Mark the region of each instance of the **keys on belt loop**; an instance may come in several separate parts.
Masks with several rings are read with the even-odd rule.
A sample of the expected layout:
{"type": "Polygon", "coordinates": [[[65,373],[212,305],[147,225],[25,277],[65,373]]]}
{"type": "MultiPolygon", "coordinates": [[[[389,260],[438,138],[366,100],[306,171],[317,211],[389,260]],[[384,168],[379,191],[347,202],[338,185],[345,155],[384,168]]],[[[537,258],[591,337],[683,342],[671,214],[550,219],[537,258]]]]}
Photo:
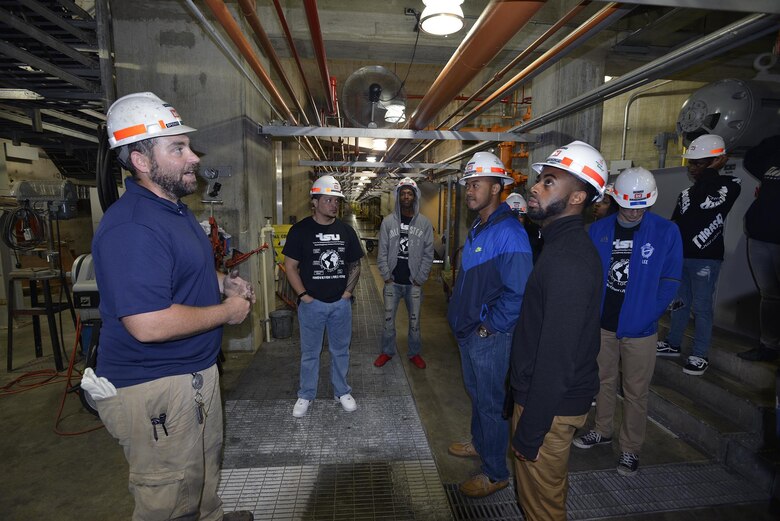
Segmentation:
{"type": "Polygon", "coordinates": [[[162,428],[165,436],[168,436],[168,432],[165,423],[167,416],[165,413],[161,413],[158,418],[151,418],[151,423],[153,427],[153,433],[155,441],[158,441],[158,436],[157,427],[159,424],[162,428]]]}
{"type": "Polygon", "coordinates": [[[192,385],[196,392],[194,400],[196,404],[196,416],[199,424],[203,424],[204,420],[207,415],[204,402],[200,390],[203,386],[203,378],[202,374],[197,372],[192,374],[193,378],[192,385]]]}

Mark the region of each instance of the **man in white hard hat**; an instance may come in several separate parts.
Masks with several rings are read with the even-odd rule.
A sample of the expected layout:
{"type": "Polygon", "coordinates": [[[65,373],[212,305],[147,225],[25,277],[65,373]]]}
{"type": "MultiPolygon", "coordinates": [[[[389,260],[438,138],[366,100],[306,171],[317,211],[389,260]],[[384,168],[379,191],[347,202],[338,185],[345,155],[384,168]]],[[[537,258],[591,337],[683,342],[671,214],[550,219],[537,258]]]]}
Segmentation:
{"type": "Polygon", "coordinates": [[[682,242],[677,225],[648,211],[657,201],[658,191],[653,174],[642,167],[633,167],[622,171],[607,197],[612,197],[619,211],[594,222],[589,229],[589,234],[599,253],[606,283],[601,314],[601,343],[598,358],[600,386],[596,401],[595,425],[590,432],[573,440],[574,447],[585,449],[611,443],[618,386],[623,390],[623,418],[619,438],[621,454],[617,468],[619,475],[630,476],[637,472],[641,450],[645,435],[649,389],[655,366],[658,321],[677,292],[682,274],[682,242]]]}
{"type": "Polygon", "coordinates": [[[527,217],[527,203],[524,197],[520,193],[513,192],[507,196],[504,202],[507,204],[515,215],[523,225],[528,237],[530,245],[532,249],[533,261],[535,263],[541,250],[543,241],[542,240],[539,225],[527,217]]]}
{"type": "Polygon", "coordinates": [[[695,184],[680,193],[671,219],[679,226],[683,242],[683,267],[682,282],[672,306],[670,330],[665,340],[657,343],[657,355],[665,357],[679,357],[683,335],[692,311],[695,323],[693,349],[683,369],[684,373],[697,376],[704,374],[709,365],[708,358],[713,326],[713,301],[724,253],[724,230],[726,217],[741,192],[740,179],[734,176],[718,174],[728,160],[723,139],[717,135],[707,134],[694,139],[683,157],[688,159],[688,172],[695,184]]]}
{"type": "Polygon", "coordinates": [[[479,458],[482,462],[480,473],[460,484],[460,492],[471,497],[484,497],[508,486],[510,475],[506,460],[508,444],[508,427],[503,415],[511,338],[523,298],[525,283],[532,266],[532,254],[526,233],[507,205],[501,203],[500,196],[504,186],[514,182],[499,158],[488,152],[478,152],[468,163],[460,182],[465,188],[467,208],[479,216],[472,225],[464,245],[461,261],[448,310],[448,320],[459,347],[465,387],[472,403],[471,441],[451,443],[448,451],[454,456],[479,458]]]}
{"type": "Polygon", "coordinates": [[[515,401],[511,445],[516,458],[514,465],[520,504],[527,520],[565,520],[570,446],[576,430],[584,425],[593,398],[598,392],[598,364],[600,311],[603,280],[599,256],[584,229],[583,211],[603,194],[607,173],[605,161],[596,149],[580,141],[575,141],[554,151],[545,161],[531,165],[538,174],[537,181],[529,190],[527,215],[541,224],[544,246],[527,283],[521,310],[512,341],[510,382],[515,401]]]}
{"type": "Polygon", "coordinates": [[[744,168],[760,182],[755,199],[745,215],[745,229],[748,240],[748,258],[753,276],[760,293],[760,343],[758,347],[738,354],[740,358],[751,361],[772,361],[780,357],[780,134],[765,139],[759,144],[746,152],[743,163],[744,168]]]}
{"type": "Polygon", "coordinates": [[[358,282],[363,251],[357,235],[352,227],[337,218],[340,203],[344,197],[340,184],[333,176],[323,175],[314,182],[310,192],[314,214],[293,225],[288,234],[284,248],[286,277],[297,295],[301,350],[300,381],[297,400],[291,413],[297,418],[305,416],[317,393],[320,359],[323,343],[323,334],[327,329],[329,350],[331,357],[331,383],[334,398],[346,412],[354,412],[357,407],[347,380],[352,326],[352,296],[358,282]]]}
{"type": "Polygon", "coordinates": [[[174,108],[150,92],[122,96],[109,109],[106,120],[110,146],[133,176],[125,180],[126,192],[105,212],[92,242],[92,254],[100,293],[101,337],[96,370],[87,370],[80,386],[92,396],[105,427],[123,446],[130,470],[130,489],[135,501],[134,520],[192,519],[245,521],[254,519],[250,511],[224,513],[217,492],[223,435],[223,415],[216,361],[221,347],[222,325],[243,323],[255,298],[250,284],[243,280],[215,272],[212,250],[205,233],[181,198],[195,192],[199,159],[191,149],[188,134],[196,130],[184,124],[174,108]]]}
{"type": "Polygon", "coordinates": [[[385,317],[380,354],[373,364],[377,367],[383,367],[397,352],[396,339],[395,317],[400,300],[405,300],[408,316],[408,348],[407,357],[416,367],[423,369],[427,366],[421,355],[420,311],[422,297],[422,286],[428,278],[433,260],[433,231],[430,220],[419,212],[420,204],[420,191],[415,181],[408,177],[401,180],[396,188],[396,198],[395,211],[384,218],[380,227],[377,266],[385,283],[383,290],[385,317]]]}

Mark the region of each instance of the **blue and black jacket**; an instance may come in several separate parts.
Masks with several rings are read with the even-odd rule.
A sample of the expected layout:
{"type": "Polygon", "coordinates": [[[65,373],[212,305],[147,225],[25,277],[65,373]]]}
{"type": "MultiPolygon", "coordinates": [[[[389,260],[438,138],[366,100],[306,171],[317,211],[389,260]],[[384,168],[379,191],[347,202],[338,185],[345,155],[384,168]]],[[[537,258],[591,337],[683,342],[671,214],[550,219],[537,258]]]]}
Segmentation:
{"type": "Polygon", "coordinates": [[[532,253],[528,238],[522,224],[516,219],[507,205],[502,204],[489,217],[483,226],[477,218],[471,229],[463,249],[461,263],[448,309],[448,321],[457,339],[462,340],[474,333],[482,323],[491,332],[512,333],[519,315],[526,283],[533,266],[532,253]]]}
{"type": "MultiPolygon", "coordinates": [[[[639,228],[633,238],[633,247],[629,263],[629,279],[619,316],[616,334],[617,338],[642,338],[657,332],[657,322],[676,294],[682,276],[683,254],[681,234],[676,224],[648,211],[643,217],[639,228]]],[[[589,234],[600,256],[605,281],[612,253],[617,213],[596,221],[590,226],[589,234]]],[[[602,297],[606,289],[606,284],[602,290],[602,297]]]]}

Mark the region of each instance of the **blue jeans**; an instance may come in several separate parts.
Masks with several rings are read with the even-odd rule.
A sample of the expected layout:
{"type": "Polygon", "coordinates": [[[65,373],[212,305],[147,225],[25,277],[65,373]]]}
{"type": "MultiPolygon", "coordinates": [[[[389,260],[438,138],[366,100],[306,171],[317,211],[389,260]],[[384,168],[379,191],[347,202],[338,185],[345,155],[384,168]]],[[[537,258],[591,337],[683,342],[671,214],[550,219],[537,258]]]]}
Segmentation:
{"type": "Polygon", "coordinates": [[[666,341],[673,346],[680,346],[683,334],[692,311],[694,316],[695,328],[692,356],[707,358],[712,335],[713,320],[714,294],[722,261],[709,259],[684,259],[681,284],[674,302],[679,306],[671,312],[671,326],[666,341]]]}
{"type": "Polygon", "coordinates": [[[422,295],[422,288],[413,284],[405,285],[392,282],[385,285],[383,290],[385,313],[385,319],[382,337],[382,353],[393,357],[396,353],[396,337],[395,316],[401,299],[404,299],[409,318],[408,322],[408,358],[419,354],[421,349],[420,314],[422,295]]]}
{"type": "Polygon", "coordinates": [[[509,424],[502,416],[506,391],[505,383],[509,367],[512,334],[504,333],[495,333],[483,339],[474,332],[467,338],[459,342],[464,381],[467,392],[472,402],[471,432],[473,445],[481,457],[482,462],[481,471],[494,481],[501,481],[509,478],[509,472],[506,462],[506,458],[509,442],[509,424]]]}
{"type": "Polygon", "coordinates": [[[748,257],[751,270],[760,293],[760,343],[767,347],[780,349],[780,244],[769,243],[748,238],[748,257]]]}
{"type": "Polygon", "coordinates": [[[297,397],[308,400],[314,400],[317,393],[320,359],[324,333],[327,328],[329,348],[331,359],[331,381],[335,398],[337,398],[352,391],[346,380],[349,366],[349,349],[352,331],[352,315],[351,300],[342,298],[333,303],[326,303],[315,299],[311,304],[302,302],[298,307],[298,312],[301,346],[300,386],[297,397]]]}

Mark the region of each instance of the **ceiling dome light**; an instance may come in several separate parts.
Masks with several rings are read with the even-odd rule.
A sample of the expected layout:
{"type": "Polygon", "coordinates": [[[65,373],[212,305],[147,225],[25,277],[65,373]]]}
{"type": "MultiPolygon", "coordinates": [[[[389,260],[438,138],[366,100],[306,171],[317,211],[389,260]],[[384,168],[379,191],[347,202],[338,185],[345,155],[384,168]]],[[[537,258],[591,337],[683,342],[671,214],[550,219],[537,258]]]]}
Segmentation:
{"type": "Polygon", "coordinates": [[[366,159],[367,162],[376,162],[376,156],[372,156],[374,155],[370,156],[367,156],[366,159]]]}
{"type": "Polygon", "coordinates": [[[463,12],[460,6],[464,0],[422,0],[426,6],[420,16],[420,28],[427,33],[439,36],[445,36],[459,31],[463,26],[463,12]]]}
{"type": "Polygon", "coordinates": [[[387,149],[387,141],[388,140],[384,139],[375,138],[374,140],[373,138],[373,143],[372,150],[377,151],[386,151],[387,149]]]}
{"type": "Polygon", "coordinates": [[[394,103],[386,106],[386,113],[384,118],[386,122],[394,124],[403,122],[406,120],[405,113],[405,105],[398,103],[394,103]]]}

